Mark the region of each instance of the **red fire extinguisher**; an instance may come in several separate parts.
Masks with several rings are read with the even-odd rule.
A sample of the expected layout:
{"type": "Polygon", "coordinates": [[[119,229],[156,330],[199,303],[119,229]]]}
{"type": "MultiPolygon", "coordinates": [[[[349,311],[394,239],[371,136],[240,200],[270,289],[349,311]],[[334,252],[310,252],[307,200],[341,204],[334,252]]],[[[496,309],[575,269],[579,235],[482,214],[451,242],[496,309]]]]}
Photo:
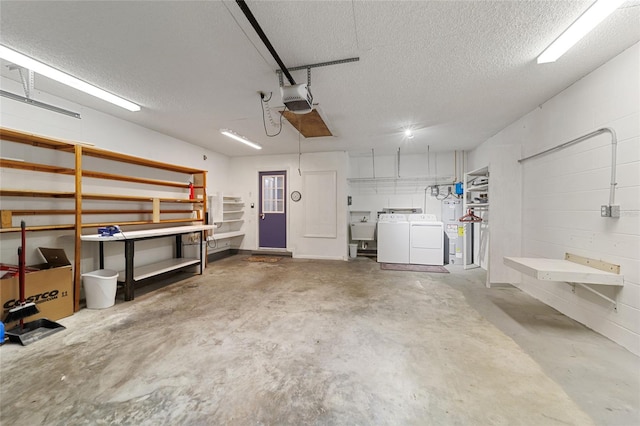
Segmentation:
{"type": "Polygon", "coordinates": [[[189,182],[189,199],[195,199],[194,188],[193,183],[189,182]]]}

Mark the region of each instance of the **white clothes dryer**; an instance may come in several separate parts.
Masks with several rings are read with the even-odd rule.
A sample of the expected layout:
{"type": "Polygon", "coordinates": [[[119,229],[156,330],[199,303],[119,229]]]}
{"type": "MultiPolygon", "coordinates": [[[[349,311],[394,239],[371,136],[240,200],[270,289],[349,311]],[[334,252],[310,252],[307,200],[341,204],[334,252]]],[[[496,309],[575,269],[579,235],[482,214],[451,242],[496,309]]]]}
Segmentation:
{"type": "Polygon", "coordinates": [[[407,216],[410,226],[410,245],[409,262],[412,264],[435,265],[444,265],[444,224],[436,219],[435,215],[423,214],[412,214],[407,216]]]}

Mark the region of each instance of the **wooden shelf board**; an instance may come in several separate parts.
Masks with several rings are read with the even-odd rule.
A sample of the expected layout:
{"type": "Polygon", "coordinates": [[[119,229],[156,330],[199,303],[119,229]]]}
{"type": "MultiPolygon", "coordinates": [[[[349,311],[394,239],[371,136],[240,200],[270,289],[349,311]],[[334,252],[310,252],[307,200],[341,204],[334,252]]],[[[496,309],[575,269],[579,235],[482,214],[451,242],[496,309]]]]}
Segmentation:
{"type": "Polygon", "coordinates": [[[8,141],[31,145],[33,146],[57,150],[63,150],[74,151],[74,144],[60,140],[54,139],[52,138],[39,136],[34,134],[30,134],[15,130],[6,128],[0,128],[0,139],[8,141]]]}
{"type": "Polygon", "coordinates": [[[135,176],[120,175],[86,170],[82,170],[82,174],[83,178],[90,178],[121,181],[145,184],[163,186],[182,188],[188,189],[188,183],[155,179],[134,177],[135,176]]]}
{"type": "Polygon", "coordinates": [[[26,190],[22,190],[0,189],[0,196],[11,197],[9,196],[22,197],[47,198],[74,198],[76,193],[72,192],[48,191],[26,190]]]}
{"type": "MultiPolygon", "coordinates": [[[[62,225],[54,225],[32,226],[27,226],[25,231],[39,231],[60,230],[71,230],[75,229],[75,225],[71,224],[64,224],[62,225]]],[[[22,231],[20,227],[13,227],[11,228],[4,228],[0,229],[0,233],[18,232],[22,231]]]]}
{"type": "Polygon", "coordinates": [[[60,174],[67,175],[75,175],[75,169],[37,163],[33,163],[29,162],[6,159],[0,159],[0,167],[39,172],[60,174]]]}
{"type": "MultiPolygon", "coordinates": [[[[25,216],[48,215],[74,215],[76,210],[10,210],[14,216],[25,216]]],[[[137,210],[115,209],[83,209],[82,213],[83,215],[104,214],[152,214],[154,210],[137,210]]],[[[172,209],[168,210],[161,210],[160,214],[192,214],[194,210],[185,210],[172,209]]]]}
{"type": "Polygon", "coordinates": [[[202,173],[202,170],[150,160],[116,152],[92,147],[83,147],[83,155],[109,160],[153,168],[161,169],[186,174],[198,174],[202,173]]]}
{"type": "Polygon", "coordinates": [[[80,142],[74,142],[58,140],[54,138],[46,137],[6,128],[0,128],[0,139],[44,148],[74,152],[76,144],[82,146],[82,154],[88,156],[132,164],[187,174],[202,174],[203,170],[155,161],[97,148],[80,142]]]}
{"type": "Polygon", "coordinates": [[[553,281],[620,286],[624,286],[624,277],[621,275],[599,270],[594,268],[569,261],[561,259],[529,258],[515,257],[504,257],[504,264],[527,275],[543,281],[553,281]]]}
{"type": "MultiPolygon", "coordinates": [[[[125,201],[129,201],[152,202],[155,197],[149,196],[121,195],[113,194],[96,194],[86,193],[82,195],[82,199],[93,200],[102,200],[125,201]]],[[[194,204],[200,204],[204,202],[201,200],[194,200],[179,198],[159,198],[160,202],[169,203],[194,204]]]]}

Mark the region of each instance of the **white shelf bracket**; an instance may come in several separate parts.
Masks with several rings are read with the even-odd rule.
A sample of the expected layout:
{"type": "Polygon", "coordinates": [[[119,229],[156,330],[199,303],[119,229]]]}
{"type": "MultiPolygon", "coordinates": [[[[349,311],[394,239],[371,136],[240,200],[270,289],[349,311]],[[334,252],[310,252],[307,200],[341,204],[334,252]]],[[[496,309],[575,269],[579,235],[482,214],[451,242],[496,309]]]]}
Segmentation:
{"type": "Polygon", "coordinates": [[[576,291],[576,286],[579,286],[584,289],[592,293],[613,304],[614,309],[617,313],[617,293],[616,295],[616,299],[613,299],[607,296],[593,288],[589,287],[589,286],[582,283],[579,283],[571,282],[567,284],[570,284],[572,287],[572,292],[575,293],[576,291]]]}

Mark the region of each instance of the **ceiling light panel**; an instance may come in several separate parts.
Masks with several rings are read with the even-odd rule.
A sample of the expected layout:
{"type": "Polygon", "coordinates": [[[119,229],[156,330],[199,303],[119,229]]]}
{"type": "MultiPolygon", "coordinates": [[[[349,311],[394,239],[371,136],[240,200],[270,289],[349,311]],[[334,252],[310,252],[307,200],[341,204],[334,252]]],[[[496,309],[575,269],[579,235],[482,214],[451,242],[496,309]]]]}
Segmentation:
{"type": "Polygon", "coordinates": [[[0,58],[4,59],[18,66],[22,67],[76,89],[133,112],[140,110],[140,106],[81,80],[9,48],[0,44],[0,58]]]}
{"type": "Polygon", "coordinates": [[[617,9],[624,0],[598,0],[585,12],[540,55],[537,59],[537,64],[554,62],[581,39],[615,10],[617,9]]]}
{"type": "Polygon", "coordinates": [[[258,150],[262,149],[262,147],[258,144],[249,140],[243,136],[239,135],[233,131],[228,129],[221,129],[220,132],[224,135],[258,150]]]}

